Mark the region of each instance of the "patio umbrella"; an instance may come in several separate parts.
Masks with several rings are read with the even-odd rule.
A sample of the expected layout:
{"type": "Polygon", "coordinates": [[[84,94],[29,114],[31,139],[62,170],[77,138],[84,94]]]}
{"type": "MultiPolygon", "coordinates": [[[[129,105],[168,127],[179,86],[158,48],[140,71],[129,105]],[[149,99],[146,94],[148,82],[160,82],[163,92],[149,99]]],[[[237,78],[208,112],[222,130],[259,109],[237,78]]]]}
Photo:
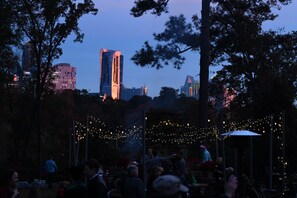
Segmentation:
{"type": "MultiPolygon", "coordinates": [[[[237,155],[236,156],[236,165],[237,163],[238,157],[242,157],[243,150],[245,150],[246,146],[246,140],[249,140],[245,138],[251,137],[250,138],[257,136],[261,136],[262,135],[251,131],[245,130],[237,130],[233,131],[230,131],[219,135],[224,136],[229,136],[234,138],[233,142],[235,147],[238,151],[237,155]]],[[[252,177],[252,158],[253,160],[252,151],[252,147],[251,138],[250,141],[250,151],[251,149],[250,156],[250,177],[252,177]]],[[[239,163],[239,176],[242,172],[242,161],[240,158],[239,163]]]]}
{"type": "Polygon", "coordinates": [[[221,136],[260,136],[262,135],[251,131],[245,130],[235,130],[237,131],[232,131],[221,134],[221,136]]]}

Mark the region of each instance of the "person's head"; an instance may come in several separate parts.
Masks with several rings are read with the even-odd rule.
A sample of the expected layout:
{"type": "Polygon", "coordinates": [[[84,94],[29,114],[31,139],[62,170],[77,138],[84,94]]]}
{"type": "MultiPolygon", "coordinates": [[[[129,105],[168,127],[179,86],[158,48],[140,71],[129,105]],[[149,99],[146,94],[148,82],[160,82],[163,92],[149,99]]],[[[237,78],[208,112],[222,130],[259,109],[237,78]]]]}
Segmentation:
{"type": "Polygon", "coordinates": [[[200,149],[201,151],[206,150],[206,146],[202,145],[200,145],[200,149]]]}
{"type": "Polygon", "coordinates": [[[84,173],[87,178],[90,178],[96,174],[97,174],[100,166],[99,162],[95,159],[91,159],[87,161],[86,161],[84,169],[84,173]]]}
{"type": "Polygon", "coordinates": [[[13,169],[6,169],[6,171],[5,169],[1,175],[1,186],[5,187],[6,188],[16,188],[18,180],[19,180],[18,173],[13,169]]]}
{"type": "Polygon", "coordinates": [[[181,180],[177,177],[173,175],[165,175],[157,178],[153,183],[153,187],[156,192],[158,192],[160,198],[161,197],[172,198],[176,198],[181,197],[182,193],[186,193],[190,190],[186,186],[182,185],[181,180]]]}
{"type": "Polygon", "coordinates": [[[178,160],[184,157],[184,151],[182,150],[178,152],[176,156],[178,160]]]}
{"type": "Polygon", "coordinates": [[[219,165],[223,164],[222,163],[222,157],[217,157],[216,159],[216,163],[219,165]]]}
{"type": "Polygon", "coordinates": [[[127,168],[128,176],[133,177],[138,177],[138,173],[139,175],[138,171],[138,167],[134,165],[129,165],[127,168]]]}
{"type": "Polygon", "coordinates": [[[14,170],[11,178],[11,186],[12,188],[16,188],[17,184],[17,183],[19,179],[18,173],[15,171],[14,170]]]}
{"type": "Polygon", "coordinates": [[[153,155],[153,151],[152,148],[148,148],[147,153],[148,151],[148,155],[153,155]]]}
{"type": "Polygon", "coordinates": [[[137,161],[130,161],[128,165],[131,165],[138,166],[138,165],[137,161]]]}
{"type": "Polygon", "coordinates": [[[161,175],[163,171],[163,168],[159,166],[158,166],[154,168],[153,172],[156,177],[162,176],[161,175]]]}

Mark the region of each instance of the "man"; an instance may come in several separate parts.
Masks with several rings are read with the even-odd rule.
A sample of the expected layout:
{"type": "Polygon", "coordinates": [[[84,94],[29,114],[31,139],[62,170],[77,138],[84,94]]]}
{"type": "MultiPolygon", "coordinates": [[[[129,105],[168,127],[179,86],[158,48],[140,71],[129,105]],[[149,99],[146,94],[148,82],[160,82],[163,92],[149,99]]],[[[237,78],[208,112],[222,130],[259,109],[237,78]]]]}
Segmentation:
{"type": "Polygon", "coordinates": [[[186,186],[182,184],[181,180],[177,177],[173,175],[165,175],[157,178],[153,183],[153,187],[155,191],[155,194],[150,197],[155,198],[182,198],[186,196],[189,191],[189,188],[186,186]]]}
{"type": "Polygon", "coordinates": [[[49,189],[53,188],[52,187],[52,183],[53,177],[55,173],[57,170],[57,166],[51,155],[50,157],[45,163],[45,169],[47,184],[49,189]]]}
{"type": "Polygon", "coordinates": [[[64,198],[85,198],[89,197],[87,195],[88,193],[86,183],[85,185],[82,181],[83,176],[82,178],[83,169],[82,167],[74,166],[70,168],[70,179],[71,183],[65,190],[64,198]]]}
{"type": "Polygon", "coordinates": [[[202,146],[201,144],[200,149],[202,152],[202,163],[209,161],[212,161],[211,155],[210,154],[206,147],[203,145],[202,146]]]}
{"type": "Polygon", "coordinates": [[[94,159],[90,159],[92,160],[88,160],[85,164],[84,173],[87,178],[88,197],[89,198],[107,198],[107,189],[105,185],[101,180],[98,173],[100,165],[98,161],[94,159]]]}
{"type": "Polygon", "coordinates": [[[144,184],[142,180],[138,178],[138,167],[134,165],[130,165],[127,167],[128,177],[125,181],[124,186],[123,184],[122,194],[124,198],[145,198],[145,191],[144,184]]]}

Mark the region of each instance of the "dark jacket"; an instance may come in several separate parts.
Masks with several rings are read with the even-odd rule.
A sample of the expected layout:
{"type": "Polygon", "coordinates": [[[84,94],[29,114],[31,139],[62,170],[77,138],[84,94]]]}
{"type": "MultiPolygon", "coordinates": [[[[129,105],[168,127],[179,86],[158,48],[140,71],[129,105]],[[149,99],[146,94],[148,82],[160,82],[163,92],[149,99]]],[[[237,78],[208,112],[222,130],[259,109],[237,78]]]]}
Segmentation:
{"type": "Polygon", "coordinates": [[[144,183],[139,178],[135,177],[128,177],[125,182],[124,187],[122,193],[123,191],[123,197],[126,198],[145,198],[145,192],[144,183]]]}
{"type": "Polygon", "coordinates": [[[65,191],[64,198],[87,198],[88,192],[87,187],[84,183],[80,182],[77,182],[73,184],[66,188],[65,191]]]}
{"type": "Polygon", "coordinates": [[[107,198],[107,189],[104,183],[103,183],[99,180],[99,176],[97,175],[98,176],[91,178],[93,179],[88,180],[87,184],[88,192],[88,198],[107,198]]]}

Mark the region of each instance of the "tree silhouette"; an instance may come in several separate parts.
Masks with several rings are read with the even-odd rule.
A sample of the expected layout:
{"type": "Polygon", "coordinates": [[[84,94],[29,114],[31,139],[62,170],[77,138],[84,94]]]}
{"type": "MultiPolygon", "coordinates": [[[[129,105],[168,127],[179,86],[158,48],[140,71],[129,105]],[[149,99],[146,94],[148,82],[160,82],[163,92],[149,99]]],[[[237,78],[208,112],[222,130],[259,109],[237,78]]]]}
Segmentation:
{"type": "Polygon", "coordinates": [[[33,65],[36,69],[36,74],[35,78],[36,86],[36,102],[34,108],[32,119],[36,113],[37,122],[38,156],[39,169],[40,171],[41,147],[40,110],[40,103],[49,74],[52,65],[52,61],[57,58],[62,54],[62,50],[59,46],[64,42],[68,36],[73,32],[76,36],[75,41],[82,42],[83,36],[78,26],[78,21],[83,15],[91,13],[96,14],[97,10],[91,0],[86,0],[81,3],[77,3],[71,0],[18,0],[14,1],[6,1],[5,3],[11,7],[13,12],[11,17],[13,17],[17,22],[18,26],[24,34],[26,39],[28,39],[32,48],[34,61],[33,65]]]}

